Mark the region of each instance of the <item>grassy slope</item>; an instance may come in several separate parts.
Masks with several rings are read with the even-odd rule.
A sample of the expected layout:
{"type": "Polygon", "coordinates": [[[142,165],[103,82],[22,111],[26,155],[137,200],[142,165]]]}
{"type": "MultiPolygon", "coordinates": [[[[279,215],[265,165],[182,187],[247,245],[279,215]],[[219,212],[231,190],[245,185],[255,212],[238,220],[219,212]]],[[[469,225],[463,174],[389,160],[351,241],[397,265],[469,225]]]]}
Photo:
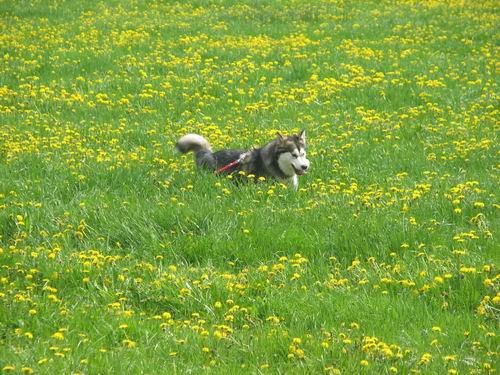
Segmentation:
{"type": "Polygon", "coordinates": [[[0,149],[0,368],[50,373],[74,371],[88,373],[199,371],[213,367],[218,372],[252,371],[291,372],[342,371],[346,373],[487,371],[497,360],[498,298],[498,218],[496,148],[497,97],[495,27],[498,10],[492,2],[458,4],[370,2],[268,2],[112,3],[0,2],[1,17],[0,149]],[[214,147],[259,145],[272,138],[277,130],[289,132],[307,128],[312,168],[296,193],[271,182],[239,186],[206,173],[195,172],[191,158],[174,154],[173,144],[180,135],[193,131],[206,135],[214,147]]]}

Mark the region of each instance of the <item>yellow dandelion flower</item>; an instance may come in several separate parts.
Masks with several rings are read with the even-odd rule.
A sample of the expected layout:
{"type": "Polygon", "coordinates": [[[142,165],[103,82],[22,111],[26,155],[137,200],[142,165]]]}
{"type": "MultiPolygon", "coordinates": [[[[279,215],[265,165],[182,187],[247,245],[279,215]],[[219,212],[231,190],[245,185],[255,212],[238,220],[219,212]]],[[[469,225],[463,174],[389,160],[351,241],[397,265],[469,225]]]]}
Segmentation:
{"type": "Polygon", "coordinates": [[[137,343],[133,341],[128,339],[124,339],[122,342],[123,346],[124,346],[131,349],[136,347],[137,345],[137,343]]]}
{"type": "Polygon", "coordinates": [[[433,356],[429,353],[424,353],[421,358],[419,363],[422,365],[426,365],[431,361],[432,357],[433,356]]]}
{"type": "Polygon", "coordinates": [[[57,332],[55,333],[51,336],[51,337],[55,339],[60,341],[64,340],[65,337],[63,333],[61,332],[57,332]]]}

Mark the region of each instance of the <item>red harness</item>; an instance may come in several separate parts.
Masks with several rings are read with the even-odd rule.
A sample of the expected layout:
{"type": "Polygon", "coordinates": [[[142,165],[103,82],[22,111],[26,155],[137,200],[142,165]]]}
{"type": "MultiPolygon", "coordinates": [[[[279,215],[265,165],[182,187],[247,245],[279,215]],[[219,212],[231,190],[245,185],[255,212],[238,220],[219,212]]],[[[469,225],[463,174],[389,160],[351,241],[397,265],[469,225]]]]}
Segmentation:
{"type": "Polygon", "coordinates": [[[234,166],[239,165],[243,160],[247,153],[243,153],[245,154],[241,154],[239,158],[236,160],[220,168],[215,171],[215,174],[219,174],[229,169],[234,166]]]}

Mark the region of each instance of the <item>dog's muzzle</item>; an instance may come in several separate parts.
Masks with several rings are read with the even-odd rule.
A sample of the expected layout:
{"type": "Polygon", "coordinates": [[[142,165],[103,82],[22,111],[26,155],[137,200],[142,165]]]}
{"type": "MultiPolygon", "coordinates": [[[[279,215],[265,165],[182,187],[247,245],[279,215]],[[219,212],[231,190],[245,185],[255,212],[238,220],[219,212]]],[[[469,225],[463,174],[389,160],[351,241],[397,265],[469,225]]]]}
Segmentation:
{"type": "Polygon", "coordinates": [[[301,175],[305,174],[309,167],[309,165],[307,164],[302,164],[299,169],[294,166],[293,167],[294,170],[297,175],[301,175]]]}

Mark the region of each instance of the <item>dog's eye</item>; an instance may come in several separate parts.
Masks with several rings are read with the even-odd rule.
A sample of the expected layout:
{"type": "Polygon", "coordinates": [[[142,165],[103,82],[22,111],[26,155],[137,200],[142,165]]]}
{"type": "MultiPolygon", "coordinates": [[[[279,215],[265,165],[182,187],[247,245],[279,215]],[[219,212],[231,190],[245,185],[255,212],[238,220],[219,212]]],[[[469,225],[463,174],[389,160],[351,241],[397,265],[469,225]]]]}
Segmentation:
{"type": "Polygon", "coordinates": [[[299,155],[297,154],[293,154],[291,155],[295,158],[298,158],[299,155]]]}

